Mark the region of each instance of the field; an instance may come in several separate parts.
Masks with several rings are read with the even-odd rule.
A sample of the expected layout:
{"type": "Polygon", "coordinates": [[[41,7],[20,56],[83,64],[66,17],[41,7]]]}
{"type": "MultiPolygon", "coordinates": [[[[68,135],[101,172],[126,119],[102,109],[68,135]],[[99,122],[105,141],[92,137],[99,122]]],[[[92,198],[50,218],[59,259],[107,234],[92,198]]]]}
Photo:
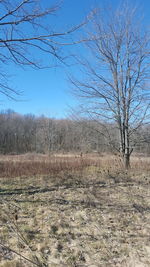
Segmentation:
{"type": "Polygon", "coordinates": [[[123,171],[121,159],[110,155],[88,155],[60,154],[48,156],[44,155],[27,154],[18,156],[12,155],[0,157],[0,267],[47,266],[65,266],[69,267],[73,266],[104,267],[111,266],[126,267],[139,267],[150,266],[150,158],[135,155],[131,161],[131,171],[123,171]]]}

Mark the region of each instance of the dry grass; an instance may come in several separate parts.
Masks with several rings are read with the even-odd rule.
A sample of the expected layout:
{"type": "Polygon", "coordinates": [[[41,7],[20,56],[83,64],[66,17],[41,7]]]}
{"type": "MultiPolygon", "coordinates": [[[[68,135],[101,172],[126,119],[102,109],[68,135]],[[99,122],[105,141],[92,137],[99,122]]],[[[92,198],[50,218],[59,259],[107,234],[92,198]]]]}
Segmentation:
{"type": "MultiPolygon", "coordinates": [[[[103,171],[107,171],[112,173],[117,171],[121,171],[123,168],[123,164],[121,158],[116,156],[108,155],[103,155],[99,156],[96,154],[86,154],[81,157],[77,154],[69,154],[65,155],[61,154],[55,154],[50,156],[46,155],[38,154],[27,154],[23,155],[10,155],[6,156],[0,155],[0,176],[6,178],[18,177],[25,176],[30,176],[56,174],[59,172],[70,171],[82,170],[89,166],[95,166],[103,171]]],[[[133,156],[131,159],[132,172],[136,171],[150,171],[150,157],[143,157],[133,156]]]]}
{"type": "Polygon", "coordinates": [[[0,161],[8,166],[10,163],[15,166],[22,166],[21,176],[11,179],[3,177],[0,182],[0,267],[37,266],[66,266],[111,267],[115,266],[122,267],[146,267],[150,266],[150,227],[149,223],[150,219],[150,192],[149,188],[150,184],[149,162],[149,158],[132,158],[132,168],[130,172],[122,171],[122,164],[119,158],[108,156],[99,157],[92,155],[85,156],[81,158],[76,155],[57,155],[52,158],[48,158],[48,156],[32,155],[25,155],[21,157],[11,156],[4,158],[0,161]],[[42,171],[47,165],[50,166],[48,171],[41,175],[42,171]],[[61,168],[56,171],[52,167],[57,163],[61,168]],[[30,175],[25,176],[25,168],[29,168],[28,172],[30,175]],[[70,168],[62,167],[65,160],[67,166],[71,166],[70,168]],[[37,172],[32,172],[32,167],[37,172]],[[17,255],[16,252],[22,256],[17,255]]]}
{"type": "Polygon", "coordinates": [[[0,161],[0,171],[1,177],[10,178],[14,177],[29,176],[44,175],[55,174],[59,172],[66,171],[73,171],[77,170],[82,169],[92,164],[92,160],[91,160],[87,158],[83,159],[75,156],[69,157],[71,156],[54,156],[56,155],[50,156],[50,157],[46,155],[26,154],[27,155],[13,156],[1,156],[0,161]]]}

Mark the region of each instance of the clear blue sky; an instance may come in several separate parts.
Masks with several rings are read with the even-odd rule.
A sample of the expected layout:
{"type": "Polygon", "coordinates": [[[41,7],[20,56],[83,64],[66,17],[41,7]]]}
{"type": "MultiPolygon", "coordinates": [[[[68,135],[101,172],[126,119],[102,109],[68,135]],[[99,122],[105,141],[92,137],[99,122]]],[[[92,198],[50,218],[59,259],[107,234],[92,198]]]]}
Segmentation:
{"type": "MultiPolygon", "coordinates": [[[[28,69],[24,70],[14,66],[8,67],[9,71],[12,75],[11,80],[12,85],[18,89],[23,91],[23,95],[21,97],[21,101],[15,102],[11,100],[1,98],[1,104],[0,109],[11,109],[22,114],[31,113],[37,115],[43,114],[50,117],[63,118],[67,116],[68,106],[76,105],[75,99],[69,93],[69,84],[67,80],[66,72],[70,70],[65,67],[56,68],[52,68],[45,70],[38,70],[28,69]]],[[[90,10],[98,5],[100,6],[107,3],[107,0],[64,0],[61,10],[59,10],[57,17],[52,17],[52,23],[57,24],[56,29],[62,29],[80,23],[84,18],[90,11],[90,10]]],[[[150,12],[150,0],[130,0],[132,4],[137,3],[141,8],[142,12],[145,16],[145,22],[148,23],[150,22],[149,14],[150,12]]],[[[110,4],[115,6],[118,4],[119,0],[109,0],[110,4]]],[[[78,72],[77,70],[74,66],[74,71],[78,72]]]]}

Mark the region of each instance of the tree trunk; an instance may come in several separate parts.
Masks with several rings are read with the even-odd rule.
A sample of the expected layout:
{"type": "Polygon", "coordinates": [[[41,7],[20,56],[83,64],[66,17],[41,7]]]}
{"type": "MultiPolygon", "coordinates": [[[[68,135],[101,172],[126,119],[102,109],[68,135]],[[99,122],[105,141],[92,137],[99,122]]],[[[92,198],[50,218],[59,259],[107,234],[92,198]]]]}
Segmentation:
{"type": "Polygon", "coordinates": [[[121,129],[120,130],[120,142],[121,140],[120,145],[123,159],[124,167],[124,168],[128,170],[131,166],[130,165],[130,158],[132,151],[132,149],[130,152],[130,143],[129,136],[128,127],[128,123],[123,123],[123,125],[121,129]]]}
{"type": "Polygon", "coordinates": [[[130,169],[131,165],[130,167],[130,153],[126,152],[128,153],[125,153],[124,158],[124,163],[125,169],[128,169],[126,170],[130,169]]]}
{"type": "Polygon", "coordinates": [[[128,132],[128,126],[126,126],[125,131],[125,148],[124,161],[125,169],[127,169],[127,171],[130,167],[130,154],[131,156],[130,149],[129,135],[128,132]]]}

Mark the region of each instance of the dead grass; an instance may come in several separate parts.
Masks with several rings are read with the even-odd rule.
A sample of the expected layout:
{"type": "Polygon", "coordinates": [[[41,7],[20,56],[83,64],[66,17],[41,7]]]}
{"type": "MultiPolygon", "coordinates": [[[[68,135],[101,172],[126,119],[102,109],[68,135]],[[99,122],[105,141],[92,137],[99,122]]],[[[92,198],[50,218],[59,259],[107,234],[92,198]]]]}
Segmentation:
{"type": "MultiPolygon", "coordinates": [[[[63,161],[61,155],[55,157],[51,160],[47,156],[41,157],[38,155],[34,155],[34,160],[26,159],[32,155],[25,155],[19,159],[10,158],[19,169],[19,163],[23,170],[22,175],[12,179],[3,177],[0,182],[0,267],[15,266],[13,267],[24,266],[45,266],[65,266],[70,267],[75,266],[130,267],[146,267],[150,266],[150,227],[149,223],[150,219],[150,192],[149,188],[150,184],[149,162],[149,158],[132,158],[132,168],[130,172],[122,171],[122,166],[120,160],[113,157],[104,156],[99,158],[91,155],[87,156],[83,159],[75,155],[63,156],[71,168],[63,167],[63,161]],[[39,170],[44,170],[48,163],[50,167],[54,166],[55,160],[62,163],[61,168],[54,172],[49,169],[48,172],[39,175],[39,170]],[[23,176],[25,168],[29,168],[30,175],[23,176]],[[37,168],[38,172],[32,173],[32,164],[34,170],[37,168]],[[89,163],[84,165],[83,160],[89,163]],[[75,164],[78,162],[79,166],[71,164],[75,164]],[[38,162],[42,162],[40,166],[38,162]]],[[[3,163],[9,164],[8,156],[7,160],[3,159],[3,163]]]]}
{"type": "MultiPolygon", "coordinates": [[[[24,155],[9,155],[5,156],[1,155],[0,158],[0,177],[9,178],[15,177],[30,176],[56,174],[60,172],[69,171],[77,171],[85,169],[85,167],[92,166],[101,170],[102,171],[110,173],[122,171],[123,165],[121,158],[116,156],[108,155],[103,155],[99,156],[96,154],[86,154],[81,157],[77,154],[65,154],[67,155],[60,154],[56,154],[48,156],[49,155],[35,154],[29,153],[24,155]]],[[[150,171],[150,157],[143,157],[133,156],[131,159],[131,172],[140,172],[144,171],[144,173],[150,171]]]]}
{"type": "Polygon", "coordinates": [[[25,155],[21,156],[10,156],[2,157],[2,161],[0,158],[0,173],[1,177],[10,178],[14,177],[27,176],[45,175],[54,174],[64,171],[70,171],[81,170],[88,166],[92,165],[92,160],[91,160],[87,158],[83,159],[75,157],[61,157],[55,156],[51,157],[39,155],[36,156],[32,155],[25,155]]]}

